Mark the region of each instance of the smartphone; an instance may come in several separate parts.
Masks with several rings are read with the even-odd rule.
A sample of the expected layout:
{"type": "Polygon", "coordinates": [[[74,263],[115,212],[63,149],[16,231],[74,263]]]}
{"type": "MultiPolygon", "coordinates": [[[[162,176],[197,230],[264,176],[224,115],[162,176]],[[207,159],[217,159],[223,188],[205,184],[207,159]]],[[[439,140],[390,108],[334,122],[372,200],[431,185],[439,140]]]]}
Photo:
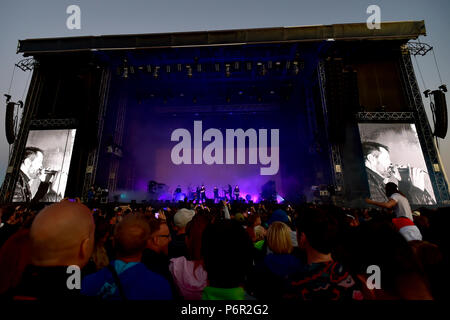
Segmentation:
{"type": "Polygon", "coordinates": [[[155,213],[156,220],[157,219],[159,219],[159,212],[157,213],[155,213]]]}

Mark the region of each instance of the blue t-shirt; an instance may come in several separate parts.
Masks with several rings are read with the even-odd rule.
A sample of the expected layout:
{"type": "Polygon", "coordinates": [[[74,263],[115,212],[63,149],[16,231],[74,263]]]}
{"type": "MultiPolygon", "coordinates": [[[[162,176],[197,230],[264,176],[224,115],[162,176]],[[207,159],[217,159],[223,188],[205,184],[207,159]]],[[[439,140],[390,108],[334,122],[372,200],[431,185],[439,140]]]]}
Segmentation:
{"type": "MultiPolygon", "coordinates": [[[[127,263],[120,260],[115,260],[111,262],[115,268],[119,276],[125,295],[128,300],[172,300],[172,294],[169,282],[163,277],[147,269],[145,265],[137,262],[127,263]]],[[[113,276],[108,268],[103,268],[97,272],[83,278],[81,288],[81,294],[88,296],[99,296],[103,299],[110,300],[122,300],[113,276]]]]}

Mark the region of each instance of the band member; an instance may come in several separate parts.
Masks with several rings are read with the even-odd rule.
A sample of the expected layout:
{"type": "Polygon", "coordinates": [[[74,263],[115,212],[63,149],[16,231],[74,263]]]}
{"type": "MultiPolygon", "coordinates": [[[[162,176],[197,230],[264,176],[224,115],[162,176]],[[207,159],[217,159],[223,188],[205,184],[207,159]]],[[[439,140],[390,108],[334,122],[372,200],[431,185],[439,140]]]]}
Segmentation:
{"type": "Polygon", "coordinates": [[[435,204],[435,201],[425,188],[425,180],[426,172],[420,168],[414,168],[410,166],[403,166],[396,164],[392,164],[390,156],[390,151],[388,147],[376,142],[363,142],[363,151],[365,158],[365,163],[371,197],[378,202],[387,202],[388,199],[385,193],[384,187],[386,183],[391,182],[395,183],[404,193],[410,203],[417,204],[435,204]]]}
{"type": "Polygon", "coordinates": [[[200,199],[202,203],[206,202],[206,189],[204,185],[202,184],[201,188],[200,189],[200,199]]]}
{"type": "Polygon", "coordinates": [[[215,186],[213,190],[214,196],[214,202],[217,203],[219,199],[219,190],[217,186],[215,186]]]}
{"type": "Polygon", "coordinates": [[[239,196],[240,192],[239,187],[237,184],[234,189],[234,192],[235,200],[239,200],[239,196]]]}
{"type": "Polygon", "coordinates": [[[233,198],[232,191],[232,187],[229,183],[228,185],[228,192],[229,200],[231,201],[233,198]]]}
{"type": "Polygon", "coordinates": [[[195,198],[198,204],[199,203],[200,203],[201,196],[200,193],[200,188],[201,187],[197,186],[196,191],[195,198]]]}
{"type": "Polygon", "coordinates": [[[51,183],[50,180],[56,172],[49,172],[43,168],[44,153],[41,149],[34,147],[25,147],[24,157],[20,168],[19,175],[13,198],[13,202],[33,202],[41,200],[47,193],[51,183]],[[39,186],[36,191],[32,193],[31,185],[35,180],[39,180],[39,186]]]}

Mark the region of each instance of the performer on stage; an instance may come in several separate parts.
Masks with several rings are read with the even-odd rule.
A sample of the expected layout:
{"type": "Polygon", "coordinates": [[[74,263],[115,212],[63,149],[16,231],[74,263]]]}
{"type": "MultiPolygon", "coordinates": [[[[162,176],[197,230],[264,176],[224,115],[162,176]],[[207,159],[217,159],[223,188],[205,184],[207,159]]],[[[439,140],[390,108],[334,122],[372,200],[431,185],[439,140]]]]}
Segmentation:
{"type": "Polygon", "coordinates": [[[206,202],[206,189],[204,185],[202,184],[201,188],[200,189],[200,199],[202,203],[206,202]]]}
{"type": "Polygon", "coordinates": [[[234,189],[234,192],[235,200],[239,200],[239,196],[240,192],[239,187],[237,184],[234,189]]]}
{"type": "Polygon", "coordinates": [[[231,201],[233,199],[232,192],[232,188],[230,184],[228,184],[228,192],[229,200],[231,201]]]}
{"type": "Polygon", "coordinates": [[[219,199],[219,190],[217,186],[215,186],[213,190],[214,196],[214,202],[217,203],[219,199]]]}
{"type": "Polygon", "coordinates": [[[200,194],[200,188],[198,185],[196,189],[195,200],[198,202],[196,203],[200,203],[200,197],[201,199],[200,194]]]}

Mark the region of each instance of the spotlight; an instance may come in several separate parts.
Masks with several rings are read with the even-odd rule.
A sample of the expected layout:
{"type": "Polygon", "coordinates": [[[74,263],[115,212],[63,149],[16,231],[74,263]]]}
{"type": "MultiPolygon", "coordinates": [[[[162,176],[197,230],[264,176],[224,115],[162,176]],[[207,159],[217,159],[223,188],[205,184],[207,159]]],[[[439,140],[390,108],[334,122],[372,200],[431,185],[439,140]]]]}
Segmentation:
{"type": "Polygon", "coordinates": [[[187,75],[190,79],[192,76],[192,69],[190,65],[186,65],[187,73],[187,75]]]}
{"type": "Polygon", "coordinates": [[[295,61],[292,63],[294,64],[293,71],[295,75],[298,75],[299,71],[298,63],[299,62],[295,61]]]}
{"type": "Polygon", "coordinates": [[[148,73],[151,73],[152,70],[151,65],[147,65],[146,68],[148,73]]]}
{"type": "Polygon", "coordinates": [[[448,91],[447,88],[448,87],[444,84],[443,83],[440,87],[439,85],[439,89],[445,93],[448,91]]]}
{"type": "Polygon", "coordinates": [[[230,69],[230,64],[225,64],[226,72],[226,77],[230,77],[231,74],[230,69]]]}
{"type": "Polygon", "coordinates": [[[177,68],[178,72],[181,72],[182,68],[181,64],[177,64],[177,68]]]}
{"type": "Polygon", "coordinates": [[[218,72],[220,71],[220,67],[219,63],[216,63],[215,66],[215,71],[218,72]]]}
{"type": "Polygon", "coordinates": [[[157,65],[154,69],[153,76],[156,80],[157,79],[159,75],[159,71],[160,67],[158,66],[157,65]]]}

